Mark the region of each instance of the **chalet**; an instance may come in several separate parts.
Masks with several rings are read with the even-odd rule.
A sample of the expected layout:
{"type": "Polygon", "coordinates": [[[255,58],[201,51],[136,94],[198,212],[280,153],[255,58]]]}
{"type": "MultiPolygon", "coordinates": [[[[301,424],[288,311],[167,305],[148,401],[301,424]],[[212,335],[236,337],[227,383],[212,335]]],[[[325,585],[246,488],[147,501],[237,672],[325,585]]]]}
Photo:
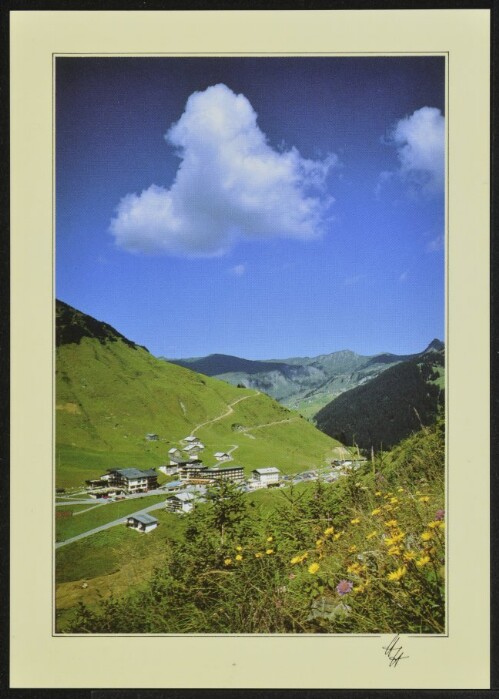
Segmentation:
{"type": "Polygon", "coordinates": [[[203,446],[199,438],[195,436],[191,435],[182,439],[181,441],[189,445],[199,444],[202,448],[203,446]]]}
{"type": "Polygon", "coordinates": [[[185,492],[181,492],[167,499],[166,504],[166,509],[172,512],[182,512],[186,513],[191,511],[193,509],[194,505],[195,496],[193,494],[185,492]]]}
{"type": "Polygon", "coordinates": [[[158,520],[154,517],[146,513],[126,517],[128,518],[126,523],[128,527],[140,532],[147,533],[155,529],[158,525],[158,520]]]}
{"type": "Polygon", "coordinates": [[[181,489],[186,484],[182,481],[178,480],[174,481],[172,481],[166,484],[164,487],[168,492],[175,492],[181,489]]]}
{"type": "Polygon", "coordinates": [[[145,492],[156,488],[158,484],[157,481],[157,474],[155,469],[145,470],[140,470],[136,468],[127,468],[125,469],[108,470],[108,474],[101,477],[102,480],[107,480],[109,487],[119,488],[130,494],[132,493],[145,492]]]}
{"type": "Polygon", "coordinates": [[[216,460],[221,462],[224,461],[230,460],[231,458],[230,454],[229,454],[225,452],[219,452],[221,451],[214,453],[216,460]]]}
{"type": "Polygon", "coordinates": [[[177,463],[182,460],[181,450],[177,447],[173,447],[168,451],[168,455],[170,459],[170,465],[175,465],[173,464],[177,463]]]}
{"type": "Polygon", "coordinates": [[[252,472],[252,478],[254,482],[262,487],[268,486],[269,484],[278,482],[280,477],[280,470],[275,467],[268,467],[264,468],[254,469],[252,472]]]}
{"type": "Polygon", "coordinates": [[[185,447],[183,451],[192,459],[196,458],[199,453],[203,448],[204,450],[204,446],[203,444],[199,442],[200,443],[190,444],[189,446],[185,447]]]}
{"type": "Polygon", "coordinates": [[[148,433],[150,434],[146,434],[145,439],[148,441],[158,441],[159,439],[159,438],[158,434],[152,433],[148,433]]]}
{"type": "Polygon", "coordinates": [[[166,475],[173,475],[177,473],[178,471],[178,463],[172,463],[158,467],[159,468],[157,469],[166,475]]]}

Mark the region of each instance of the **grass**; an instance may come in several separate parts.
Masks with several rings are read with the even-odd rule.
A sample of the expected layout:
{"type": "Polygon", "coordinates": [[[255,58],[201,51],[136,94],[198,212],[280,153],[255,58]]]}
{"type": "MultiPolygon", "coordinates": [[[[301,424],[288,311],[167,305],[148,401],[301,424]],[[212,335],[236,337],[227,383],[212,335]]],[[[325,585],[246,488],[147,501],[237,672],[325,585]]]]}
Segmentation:
{"type": "Polygon", "coordinates": [[[229,415],[200,429],[197,433],[206,445],[205,458],[208,465],[214,465],[213,452],[236,444],[240,446],[234,453],[234,462],[243,465],[248,475],[253,468],[275,464],[285,473],[291,473],[323,463],[338,443],[317,430],[305,420],[264,395],[251,390],[236,388],[224,382],[209,378],[157,359],[142,349],[132,349],[120,341],[104,345],[85,337],[79,345],[73,344],[59,347],[57,359],[57,453],[56,486],[67,488],[82,485],[85,480],[99,476],[108,468],[125,467],[147,468],[160,466],[168,461],[167,451],[201,423],[213,419],[228,411],[228,406],[241,398],[229,415]],[[160,440],[152,442],[145,441],[145,433],[156,432],[160,440]],[[259,426],[283,420],[290,422],[264,427],[259,426]],[[248,430],[244,433],[237,430],[237,424],[248,430]]]}
{"type": "Polygon", "coordinates": [[[145,508],[149,506],[166,500],[166,495],[152,495],[116,502],[111,502],[101,505],[85,513],[79,514],[76,516],[65,517],[57,516],[57,513],[79,511],[74,509],[79,506],[61,506],[56,508],[56,541],[63,541],[122,517],[145,508]]]}

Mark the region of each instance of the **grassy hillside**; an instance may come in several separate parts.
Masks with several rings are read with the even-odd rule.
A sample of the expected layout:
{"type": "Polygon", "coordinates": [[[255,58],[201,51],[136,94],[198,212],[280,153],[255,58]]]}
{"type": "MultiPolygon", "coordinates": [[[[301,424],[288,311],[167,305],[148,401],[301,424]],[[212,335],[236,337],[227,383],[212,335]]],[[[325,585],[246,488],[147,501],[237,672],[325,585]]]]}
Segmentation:
{"type": "Polygon", "coordinates": [[[320,432],[306,421],[269,398],[253,390],[236,388],[224,382],[197,374],[187,369],[156,359],[144,348],[129,341],[112,328],[63,304],[57,304],[58,343],[56,365],[56,487],[77,486],[113,467],[152,467],[167,463],[167,451],[195,429],[207,447],[202,459],[209,465],[215,465],[214,452],[234,448],[234,462],[244,466],[246,473],[259,466],[276,465],[286,474],[324,463],[338,443],[320,432]],[[158,433],[159,441],[146,441],[147,433],[158,433]]]}

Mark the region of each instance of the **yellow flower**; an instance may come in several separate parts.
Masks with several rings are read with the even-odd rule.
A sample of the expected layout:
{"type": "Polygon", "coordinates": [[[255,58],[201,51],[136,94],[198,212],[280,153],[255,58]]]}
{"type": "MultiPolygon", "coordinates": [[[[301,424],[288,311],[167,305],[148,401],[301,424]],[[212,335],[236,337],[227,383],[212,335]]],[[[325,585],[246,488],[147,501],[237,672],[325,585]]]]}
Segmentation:
{"type": "Polygon", "coordinates": [[[273,537],[271,536],[270,535],[267,539],[267,542],[271,542],[273,541],[273,537]]]}
{"type": "Polygon", "coordinates": [[[268,555],[274,554],[272,553],[274,552],[273,549],[267,549],[265,553],[268,555]]]}
{"type": "Polygon", "coordinates": [[[404,553],[404,560],[409,561],[413,560],[416,556],[416,553],[413,551],[408,551],[404,553]]]}
{"type": "Polygon", "coordinates": [[[440,529],[445,529],[445,522],[441,521],[438,524],[440,529]]]}
{"type": "Polygon", "coordinates": [[[337,532],[335,535],[334,533],[333,540],[338,540],[343,534],[343,532],[337,532]]]}
{"type": "Polygon", "coordinates": [[[398,525],[398,521],[394,519],[393,519],[386,522],[385,521],[385,526],[390,527],[390,528],[395,527],[398,525]]]}
{"type": "Polygon", "coordinates": [[[239,561],[243,560],[243,558],[241,554],[237,554],[235,557],[236,562],[237,561],[239,561]]]}
{"type": "Polygon", "coordinates": [[[388,551],[388,554],[392,556],[399,555],[400,555],[401,551],[400,547],[396,546],[392,546],[388,551]]]}
{"type": "Polygon", "coordinates": [[[351,553],[353,553],[357,551],[357,546],[355,545],[353,545],[349,547],[348,551],[351,553]]]}
{"type": "Polygon", "coordinates": [[[439,526],[439,522],[437,521],[433,521],[427,524],[428,528],[433,529],[437,528],[439,526]]]}
{"type": "Polygon", "coordinates": [[[232,564],[232,560],[231,558],[228,558],[224,559],[224,563],[227,567],[228,566],[232,564]]]}
{"type": "Polygon", "coordinates": [[[324,531],[324,535],[327,536],[332,535],[334,532],[334,527],[329,527],[324,531]]]}
{"type": "Polygon", "coordinates": [[[400,542],[404,539],[405,535],[405,533],[401,532],[391,532],[391,537],[389,537],[385,538],[384,543],[389,546],[390,545],[396,544],[400,542]]]}
{"type": "Polygon", "coordinates": [[[351,574],[359,574],[365,568],[358,563],[356,562],[347,567],[347,572],[351,574]]]}
{"type": "Polygon", "coordinates": [[[323,541],[322,539],[318,539],[316,542],[316,547],[318,548],[322,546],[323,545],[323,541]]]}
{"type": "Polygon", "coordinates": [[[419,502],[425,502],[423,503],[429,502],[430,499],[429,496],[423,496],[419,498],[419,502]]]}
{"type": "Polygon", "coordinates": [[[301,556],[296,556],[292,558],[290,562],[293,566],[294,565],[298,563],[302,562],[302,560],[301,556]]]}
{"type": "Polygon", "coordinates": [[[239,545],[235,547],[237,551],[241,551],[243,550],[242,546],[239,545]]]}
{"type": "Polygon", "coordinates": [[[393,504],[397,504],[399,502],[397,497],[393,497],[391,498],[390,499],[390,503],[393,504]]]}
{"type": "Polygon", "coordinates": [[[383,510],[384,509],[388,512],[393,510],[393,509],[392,505],[388,504],[387,504],[383,506],[383,510]]]}
{"type": "Polygon", "coordinates": [[[365,591],[365,585],[357,585],[359,586],[354,586],[352,590],[355,593],[361,593],[365,591]]]}
{"type": "Polygon", "coordinates": [[[403,487],[399,487],[397,490],[397,492],[404,492],[404,488],[403,487]]]}
{"type": "Polygon", "coordinates": [[[377,491],[376,490],[375,495],[379,497],[380,495],[381,497],[382,493],[381,491],[377,491]]]}
{"type": "Polygon", "coordinates": [[[421,539],[424,541],[428,541],[432,539],[433,537],[433,533],[430,531],[426,531],[421,535],[421,539]]]}
{"type": "Polygon", "coordinates": [[[416,561],[416,565],[419,567],[423,567],[428,563],[430,562],[430,557],[426,555],[420,558],[416,561]]]}
{"type": "Polygon", "coordinates": [[[378,536],[378,532],[374,530],[375,531],[370,532],[366,537],[367,540],[369,540],[377,536],[378,536]]]}
{"type": "Polygon", "coordinates": [[[315,574],[319,569],[320,567],[318,563],[312,563],[308,568],[308,572],[311,574],[315,574]]]}
{"type": "Polygon", "coordinates": [[[397,569],[397,570],[392,572],[387,575],[387,579],[392,582],[398,582],[406,573],[406,568],[407,567],[403,566],[397,569]]]}
{"type": "Polygon", "coordinates": [[[374,516],[378,515],[383,511],[379,508],[375,508],[371,513],[372,516],[374,516]]]}
{"type": "Polygon", "coordinates": [[[260,552],[258,552],[254,554],[255,556],[255,558],[260,558],[264,555],[260,552]]]}
{"type": "Polygon", "coordinates": [[[360,518],[355,518],[351,520],[351,524],[356,524],[360,523],[360,518]]]}

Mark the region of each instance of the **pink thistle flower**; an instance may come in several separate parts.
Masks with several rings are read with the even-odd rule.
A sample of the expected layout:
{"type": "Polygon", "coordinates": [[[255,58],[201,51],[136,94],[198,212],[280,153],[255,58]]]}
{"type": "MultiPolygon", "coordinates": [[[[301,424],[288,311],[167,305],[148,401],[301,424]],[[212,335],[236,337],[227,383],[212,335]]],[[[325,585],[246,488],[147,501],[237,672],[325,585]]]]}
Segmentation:
{"type": "Polygon", "coordinates": [[[445,510],[441,509],[439,509],[435,514],[435,521],[440,521],[444,520],[445,514],[445,510]]]}
{"type": "Polygon", "coordinates": [[[342,596],[349,593],[353,588],[353,583],[349,581],[345,580],[341,580],[337,586],[336,585],[336,590],[340,596],[342,596]]]}

